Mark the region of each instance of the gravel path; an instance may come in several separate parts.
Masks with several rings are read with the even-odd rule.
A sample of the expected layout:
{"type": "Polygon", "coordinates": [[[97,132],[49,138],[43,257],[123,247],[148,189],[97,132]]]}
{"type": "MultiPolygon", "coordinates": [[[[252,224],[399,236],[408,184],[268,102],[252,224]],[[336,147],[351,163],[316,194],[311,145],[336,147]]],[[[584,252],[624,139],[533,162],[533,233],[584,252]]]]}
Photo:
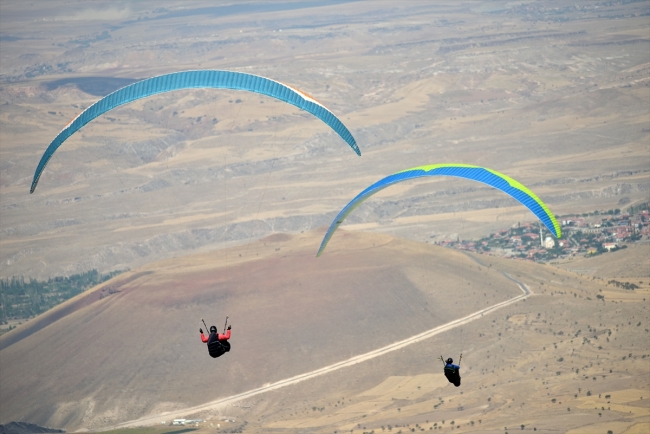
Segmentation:
{"type": "Polygon", "coordinates": [[[364,362],[422,341],[439,334],[478,319],[487,314],[524,299],[533,294],[527,285],[515,279],[503,271],[504,276],[516,283],[522,291],[523,294],[481,310],[413,336],[386,346],[316,370],[285,379],[268,385],[235,395],[213,401],[197,406],[160,414],[148,416],[135,420],[122,423],[105,430],[159,424],[161,420],[178,418],[204,411],[215,410],[225,405],[230,404],[264,393],[292,385],[347,367],[364,362]]]}

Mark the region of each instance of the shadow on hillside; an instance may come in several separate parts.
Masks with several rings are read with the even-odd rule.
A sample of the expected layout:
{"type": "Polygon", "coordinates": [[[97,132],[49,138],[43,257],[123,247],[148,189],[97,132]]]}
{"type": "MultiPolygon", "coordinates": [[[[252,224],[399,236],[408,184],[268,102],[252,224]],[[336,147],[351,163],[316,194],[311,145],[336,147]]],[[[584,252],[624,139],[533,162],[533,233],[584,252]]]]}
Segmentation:
{"type": "Polygon", "coordinates": [[[72,84],[82,91],[95,96],[105,96],[118,89],[140,80],[138,79],[111,77],[77,77],[73,78],[65,78],[45,83],[45,87],[49,92],[67,84],[72,84]]]}

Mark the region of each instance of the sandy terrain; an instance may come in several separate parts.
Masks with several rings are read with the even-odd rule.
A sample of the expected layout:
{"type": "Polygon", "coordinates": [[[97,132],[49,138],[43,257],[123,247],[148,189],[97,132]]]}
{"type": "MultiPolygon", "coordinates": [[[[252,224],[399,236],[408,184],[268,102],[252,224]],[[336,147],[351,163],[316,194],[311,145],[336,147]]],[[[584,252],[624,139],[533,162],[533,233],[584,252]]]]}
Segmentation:
{"type": "Polygon", "coordinates": [[[42,322],[31,333],[16,340],[21,327],[0,337],[3,377],[1,419],[26,419],[44,426],[97,430],[122,425],[158,424],[175,416],[205,419],[202,430],[220,424],[245,432],[328,432],[421,426],[427,429],[452,421],[459,432],[500,432],[504,426],[525,426],[542,430],[599,429],[609,426],[647,426],[649,420],[647,338],[650,275],[643,276],[644,285],[633,291],[612,287],[603,280],[550,266],[484,256],[470,257],[456,251],[383,235],[342,232],[337,248],[316,259],[311,245],[322,235],[320,231],[299,236],[275,235],[250,245],[154,263],[116,278],[42,316],[42,322]],[[233,351],[220,360],[209,359],[197,338],[198,318],[212,313],[230,314],[233,325],[233,351]],[[462,352],[463,385],[457,389],[446,383],[436,358],[440,355],[457,357],[462,352]],[[504,273],[521,282],[534,293],[527,298],[504,273]]]}
{"type": "Polygon", "coordinates": [[[467,255],[431,245],[443,239],[480,237],[534,217],[512,199],[481,184],[451,179],[416,181],[382,191],[352,213],[320,259],[314,257],[326,225],[347,202],[369,184],[393,172],[420,165],[454,162],[486,166],[515,178],[533,190],[558,215],[621,208],[648,200],[650,187],[650,43],[648,2],[399,2],[134,2],[54,2],[0,2],[0,277],[45,278],[89,271],[130,270],[0,337],[0,423],[21,420],[69,430],[102,430],[172,411],[209,420],[198,431],[294,433],[451,431],[472,433],[521,431],[632,434],[650,431],[650,349],[648,344],[650,281],[648,243],[598,257],[544,265],[467,255]],[[183,69],[233,69],[270,77],[308,92],[338,115],[355,136],[363,155],[359,157],[321,122],[298,109],[259,95],[232,91],[194,90],[162,94],[120,107],[85,126],[59,149],[48,165],[33,196],[27,192],[42,151],[68,121],[104,95],[134,80],[183,69]],[[233,350],[225,359],[210,360],[198,339],[201,316],[219,325],[226,314],[233,322],[233,350]],[[505,273],[528,287],[534,294],[475,320],[411,343],[410,339],[522,294],[505,273]],[[463,386],[457,389],[445,382],[436,357],[463,354],[463,386]],[[351,360],[356,362],[276,390],[262,388],[351,360]],[[265,392],[209,409],[187,410],[257,390],[265,392]],[[409,345],[360,360],[398,341],[409,345]],[[638,285],[632,292],[608,283],[613,279],[638,285]]]}
{"type": "MultiPolygon", "coordinates": [[[[513,279],[521,289],[523,294],[479,310],[468,315],[419,334],[367,353],[309,372],[230,397],[222,399],[195,407],[182,409],[119,424],[118,428],[155,425],[162,418],[173,419],[180,418],[182,415],[218,411],[228,406],[259,395],[293,385],[324,375],[330,374],[338,370],[371,360],[402,349],[408,346],[428,339],[436,335],[467,324],[501,308],[522,300],[532,294],[526,285],[513,279]]],[[[439,375],[428,374],[428,381],[439,380],[439,375]]],[[[361,395],[373,395],[371,391],[361,395]]],[[[401,388],[401,381],[397,388],[401,388]]],[[[509,279],[513,278],[506,274],[509,279]]]]}
{"type": "Polygon", "coordinates": [[[578,258],[568,261],[561,261],[557,266],[588,276],[597,277],[603,279],[608,278],[608,280],[621,279],[637,284],[639,283],[633,278],[638,278],[642,281],[648,276],[650,268],[650,246],[647,244],[636,245],[632,244],[625,249],[618,252],[614,255],[603,255],[592,258],[578,258]]]}
{"type": "MultiPolygon", "coordinates": [[[[562,1],[541,4],[400,2],[400,7],[351,1],[335,4],[289,2],[276,11],[257,5],[160,4],[153,2],[130,4],[97,3],[81,6],[55,1],[39,7],[14,3],[2,4],[2,45],[0,125],[0,277],[23,276],[43,278],[86,271],[134,268],[156,260],[248,242],[279,231],[297,233],[329,224],[340,208],[363,188],[390,173],[423,164],[454,162],[484,165],[514,177],[535,191],[558,214],[605,210],[646,199],[650,190],[649,47],[646,3],[565,5],[562,1]],[[345,143],[314,117],[265,96],[234,91],[192,90],[159,95],[118,108],[86,126],[63,145],[49,163],[33,196],[27,193],[39,156],[66,122],[110,90],[131,80],[179,70],[200,68],[229,69],[270,76],[308,92],[335,112],[353,132],[363,153],[358,159],[345,143]]],[[[364,204],[345,222],[351,228],[378,231],[420,241],[480,237],[534,216],[507,196],[470,181],[443,179],[388,189],[364,204]]]]}
{"type": "Polygon", "coordinates": [[[339,245],[329,255],[316,259],[313,246],[323,232],[315,232],[296,237],[278,234],[245,246],[154,263],[122,275],[72,299],[32,321],[0,337],[3,383],[0,394],[3,401],[18,394],[25,400],[14,399],[0,410],[0,418],[37,418],[39,424],[94,427],[126,421],[163,408],[183,408],[225,397],[327,366],[417,334],[521,294],[519,289],[497,271],[476,268],[464,254],[382,235],[358,235],[342,233],[339,245]],[[234,333],[248,337],[235,342],[226,363],[214,364],[198,339],[199,318],[220,323],[224,315],[230,315],[234,333]],[[487,275],[495,289],[480,295],[476,290],[487,275]],[[453,300],[444,296],[442,288],[464,288],[453,300]],[[44,359],[51,360],[52,368],[43,369],[44,359]],[[212,382],[223,376],[217,388],[212,382]],[[459,280],[457,269],[466,271],[459,280]],[[121,371],[134,374],[122,378],[121,371]],[[20,372],[36,372],[24,377],[20,372]],[[399,262],[387,259],[400,256],[399,262]]]}

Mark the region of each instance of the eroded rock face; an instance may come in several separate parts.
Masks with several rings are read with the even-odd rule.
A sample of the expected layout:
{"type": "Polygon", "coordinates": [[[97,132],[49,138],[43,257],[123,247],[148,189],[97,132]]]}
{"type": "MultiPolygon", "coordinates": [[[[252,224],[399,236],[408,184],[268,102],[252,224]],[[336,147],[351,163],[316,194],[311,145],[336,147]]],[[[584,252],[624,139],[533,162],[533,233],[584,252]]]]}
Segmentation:
{"type": "Polygon", "coordinates": [[[25,422],[11,422],[4,425],[0,425],[0,434],[24,434],[47,433],[64,433],[67,431],[60,429],[48,428],[25,422]]]}

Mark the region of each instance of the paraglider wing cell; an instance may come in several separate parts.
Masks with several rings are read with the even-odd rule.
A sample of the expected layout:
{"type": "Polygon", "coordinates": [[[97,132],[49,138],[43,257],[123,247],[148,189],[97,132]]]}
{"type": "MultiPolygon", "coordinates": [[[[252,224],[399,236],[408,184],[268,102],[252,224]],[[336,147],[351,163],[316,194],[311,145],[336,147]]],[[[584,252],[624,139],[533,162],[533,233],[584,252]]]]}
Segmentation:
{"type": "Polygon", "coordinates": [[[338,214],[328,229],[321,243],[317,256],[321,255],[333,234],[344,220],[359,204],[372,195],[391,185],[410,179],[429,176],[452,176],[477,181],[498,189],[508,194],[520,202],[536,215],[556,238],[561,238],[561,228],[554,216],[545,204],[531,191],[521,183],[503,174],[487,168],[476,166],[460,164],[437,164],[417,167],[392,174],[378,181],[365,189],[347,204],[338,214]]]}
{"type": "Polygon", "coordinates": [[[121,105],[156,94],[177,90],[196,88],[213,88],[243,90],[266,95],[291,104],[312,114],[320,119],[334,130],[359,156],[360,152],[355,140],[349,131],[333,113],[313,98],[303,92],[271,79],[255,75],[237,72],[217,70],[196,70],[173,73],[150,78],[131,84],[108,95],[86,109],[70,122],[54,139],[50,144],[43,155],[36,169],[30,191],[33,194],[40,177],[49,160],[57,149],[62,145],[64,141],[89,122],[101,115],[121,105]]]}

